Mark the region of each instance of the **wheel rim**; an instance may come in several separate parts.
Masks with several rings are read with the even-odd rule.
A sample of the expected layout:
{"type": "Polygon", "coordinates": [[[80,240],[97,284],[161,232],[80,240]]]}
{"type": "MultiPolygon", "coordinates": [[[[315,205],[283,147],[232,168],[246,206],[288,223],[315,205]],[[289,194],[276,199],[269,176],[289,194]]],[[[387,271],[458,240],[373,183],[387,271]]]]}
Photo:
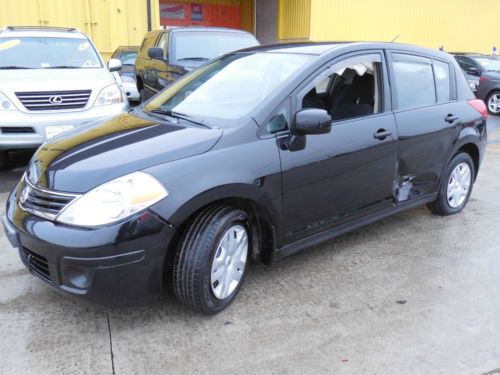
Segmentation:
{"type": "Polygon", "coordinates": [[[494,94],[492,95],[491,95],[488,101],[488,106],[489,110],[493,113],[499,113],[500,111],[500,94],[494,94]]]}
{"type": "Polygon", "coordinates": [[[459,207],[463,204],[466,199],[468,195],[471,183],[471,179],[472,175],[470,167],[467,163],[459,163],[455,168],[451,174],[448,184],[447,193],[447,199],[448,203],[451,208],[455,208],[459,207]]]}
{"type": "Polygon", "coordinates": [[[211,286],[214,296],[218,299],[225,299],[231,295],[239,285],[245,269],[248,250],[248,236],[244,227],[240,225],[234,225],[225,232],[219,244],[212,262],[211,273],[211,286]]]}

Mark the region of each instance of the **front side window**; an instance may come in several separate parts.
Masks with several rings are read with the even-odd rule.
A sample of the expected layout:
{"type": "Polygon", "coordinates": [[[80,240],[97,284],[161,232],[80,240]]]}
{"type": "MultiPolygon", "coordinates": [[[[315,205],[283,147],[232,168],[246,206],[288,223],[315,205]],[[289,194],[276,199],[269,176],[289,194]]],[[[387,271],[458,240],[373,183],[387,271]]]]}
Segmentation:
{"type": "Polygon", "coordinates": [[[227,119],[235,119],[240,118],[267,100],[273,94],[296,72],[315,56],[306,55],[261,52],[249,54],[237,54],[227,55],[205,65],[175,82],[162,92],[145,107],[146,111],[173,111],[191,116],[227,119]]]}
{"type": "Polygon", "coordinates": [[[429,106],[436,103],[436,92],[434,82],[433,66],[430,59],[402,54],[392,54],[392,61],[397,99],[398,107],[400,110],[429,106]]]}
{"type": "Polygon", "coordinates": [[[163,57],[166,58],[167,54],[167,38],[168,34],[167,33],[163,33],[158,43],[157,47],[162,48],[163,50],[163,57]]]}
{"type": "Polygon", "coordinates": [[[257,40],[252,35],[239,33],[227,32],[204,32],[190,31],[188,32],[176,32],[172,34],[172,45],[170,53],[170,57],[173,62],[194,61],[200,61],[209,60],[230,52],[258,45],[257,40]]]}
{"type": "Polygon", "coordinates": [[[307,92],[302,99],[302,108],[317,108],[326,110],[332,117],[333,120],[341,120],[369,115],[380,112],[381,106],[381,60],[380,55],[376,54],[353,57],[334,64],[314,79],[312,86],[307,88],[307,92]]]}
{"type": "Polygon", "coordinates": [[[19,69],[23,68],[28,69],[87,68],[102,68],[100,60],[96,51],[92,45],[87,39],[79,38],[35,37],[8,37],[6,38],[0,38],[0,69],[19,69]]]}

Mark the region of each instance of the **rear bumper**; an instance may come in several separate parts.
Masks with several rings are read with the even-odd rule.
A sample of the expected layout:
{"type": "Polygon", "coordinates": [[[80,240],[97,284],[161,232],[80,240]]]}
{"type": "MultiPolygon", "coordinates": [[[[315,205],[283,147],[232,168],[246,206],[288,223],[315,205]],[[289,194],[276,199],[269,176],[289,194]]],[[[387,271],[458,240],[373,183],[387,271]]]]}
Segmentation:
{"type": "Polygon", "coordinates": [[[47,128],[50,126],[69,126],[77,127],[94,122],[103,121],[119,114],[129,109],[127,101],[122,103],[96,107],[91,107],[83,110],[73,111],[57,111],[38,113],[18,111],[3,111],[0,120],[0,149],[36,148],[47,140],[47,128]],[[31,128],[32,132],[15,132],[15,128],[31,128]],[[2,126],[10,128],[9,134],[1,131],[2,126]]]}
{"type": "Polygon", "coordinates": [[[96,229],[79,229],[58,224],[30,215],[19,208],[12,193],[7,205],[7,216],[2,219],[3,225],[12,246],[18,248],[21,260],[31,273],[55,289],[103,305],[110,306],[139,301],[145,301],[155,299],[162,294],[163,289],[165,258],[168,247],[175,232],[174,228],[151,213],[147,212],[121,223],[96,229]]]}

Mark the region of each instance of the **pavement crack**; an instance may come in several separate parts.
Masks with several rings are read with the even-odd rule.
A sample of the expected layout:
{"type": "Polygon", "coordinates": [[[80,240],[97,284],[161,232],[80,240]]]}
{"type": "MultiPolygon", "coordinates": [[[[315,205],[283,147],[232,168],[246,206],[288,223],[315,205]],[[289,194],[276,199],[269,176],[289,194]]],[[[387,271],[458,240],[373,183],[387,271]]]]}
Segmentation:
{"type": "Polygon", "coordinates": [[[113,350],[112,341],[112,337],[110,321],[109,313],[106,313],[108,328],[109,336],[110,352],[111,358],[112,374],[115,375],[114,355],[113,350]]]}

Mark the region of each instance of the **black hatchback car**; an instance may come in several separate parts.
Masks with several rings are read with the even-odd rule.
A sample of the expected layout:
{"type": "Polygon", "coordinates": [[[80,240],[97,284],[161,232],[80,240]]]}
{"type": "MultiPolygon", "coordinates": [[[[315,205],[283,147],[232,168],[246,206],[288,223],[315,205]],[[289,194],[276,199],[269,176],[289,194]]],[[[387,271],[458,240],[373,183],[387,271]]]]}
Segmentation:
{"type": "Polygon", "coordinates": [[[226,307],[238,294],[251,258],[270,264],[301,250],[410,207],[427,204],[432,212],[442,215],[456,214],[466,206],[486,147],[486,109],[483,102],[474,98],[456,61],[448,54],[411,46],[384,43],[270,45],[221,56],[180,79],[144,105],[104,123],[58,136],[39,147],[25,174],[8,199],[7,214],[3,221],[8,236],[29,271],[56,289],[94,301],[110,304],[157,296],[171,286],[180,302],[205,313],[215,313],[226,307]]]}

